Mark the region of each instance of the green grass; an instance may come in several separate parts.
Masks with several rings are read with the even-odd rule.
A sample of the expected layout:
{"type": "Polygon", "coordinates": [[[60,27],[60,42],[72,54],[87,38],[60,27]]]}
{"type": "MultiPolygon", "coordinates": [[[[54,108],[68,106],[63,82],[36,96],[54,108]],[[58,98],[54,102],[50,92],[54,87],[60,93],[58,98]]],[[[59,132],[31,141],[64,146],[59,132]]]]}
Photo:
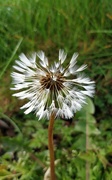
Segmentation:
{"type": "MultiPolygon", "coordinates": [[[[31,157],[32,153],[43,162],[45,167],[48,166],[49,158],[47,148],[47,128],[48,122],[45,121],[37,122],[35,116],[32,115],[24,116],[22,111],[18,111],[22,102],[11,96],[12,93],[9,89],[11,85],[11,80],[10,75],[14,61],[18,56],[22,52],[29,55],[31,52],[41,50],[45,51],[48,57],[53,60],[58,58],[58,50],[61,48],[65,49],[68,53],[68,61],[74,52],[79,52],[79,64],[86,63],[88,64],[88,68],[87,72],[92,79],[96,81],[96,92],[94,100],[95,112],[92,124],[90,123],[91,134],[89,138],[92,145],[91,149],[86,152],[85,149],[85,142],[86,138],[84,117],[82,119],[83,111],[74,117],[74,124],[67,127],[65,125],[62,121],[56,121],[55,130],[56,152],[56,158],[61,160],[56,169],[57,176],[59,180],[73,180],[74,178],[77,180],[84,180],[85,176],[85,168],[86,160],[88,160],[91,165],[90,174],[91,180],[112,180],[112,172],[111,168],[112,164],[112,152],[111,137],[112,125],[111,121],[112,111],[112,48],[112,0],[91,0],[66,0],[62,1],[58,0],[54,1],[48,0],[6,0],[4,1],[0,0],[0,76],[1,80],[0,87],[0,118],[10,124],[12,121],[11,129],[14,123],[16,128],[21,130],[23,137],[13,132],[13,136],[11,139],[9,130],[1,129],[0,133],[2,137],[3,151],[0,167],[0,178],[10,177],[13,178],[13,172],[18,172],[17,177],[21,173],[23,179],[30,177],[28,180],[43,179],[43,166],[41,163],[37,163],[38,160],[33,161],[31,157]],[[18,157],[21,157],[21,161],[25,164],[24,169],[18,157]],[[24,150],[27,153],[25,157],[21,154],[24,150]],[[11,164],[10,170],[7,171],[9,163],[11,164]],[[5,113],[11,121],[11,122],[6,119],[5,113]],[[16,151],[16,157],[13,157],[16,151]],[[12,156],[10,156],[10,152],[12,152],[12,156]],[[27,173],[28,177],[25,176],[27,173]],[[99,135],[97,130],[99,130],[99,135]]],[[[2,149],[0,146],[0,150],[2,153],[2,149]]]]}
{"type": "Polygon", "coordinates": [[[94,53],[95,50],[97,54],[103,52],[104,52],[105,48],[111,46],[111,41],[109,41],[112,33],[111,28],[111,1],[107,0],[103,2],[104,1],[96,1],[98,0],[92,1],[86,0],[83,2],[80,0],[77,3],[77,0],[63,1],[63,2],[58,0],[56,1],[45,0],[41,1],[37,0],[31,1],[32,0],[27,1],[25,0],[15,1],[17,0],[9,1],[8,0],[0,3],[0,20],[1,18],[0,25],[1,29],[0,30],[1,46],[0,48],[2,53],[0,59],[7,60],[17,43],[19,39],[24,38],[24,39],[19,52],[24,51],[22,52],[36,51],[41,48],[47,51],[55,51],[59,49],[59,48],[63,48],[72,53],[75,51],[78,51],[84,54],[90,53],[94,53]]]}

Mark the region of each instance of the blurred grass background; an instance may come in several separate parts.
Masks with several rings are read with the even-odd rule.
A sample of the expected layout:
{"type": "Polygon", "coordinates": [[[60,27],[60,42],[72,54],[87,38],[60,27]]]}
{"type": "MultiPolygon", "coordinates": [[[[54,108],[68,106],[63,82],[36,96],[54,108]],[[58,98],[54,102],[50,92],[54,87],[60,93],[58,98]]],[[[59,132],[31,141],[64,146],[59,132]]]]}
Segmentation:
{"type": "MultiPolygon", "coordinates": [[[[33,173],[35,165],[33,166],[28,156],[25,161],[25,156],[20,153],[21,149],[29,153],[33,151],[34,155],[38,156],[45,163],[47,158],[46,155],[47,143],[46,139],[48,122],[44,120],[38,122],[36,117],[32,114],[25,116],[19,108],[24,102],[12,97],[12,91],[10,91],[11,83],[10,73],[12,72],[12,66],[20,53],[22,52],[27,55],[34,51],[43,50],[49,58],[50,60],[54,60],[58,58],[58,52],[60,48],[64,49],[68,54],[68,62],[74,52],[79,52],[78,63],[80,64],[85,63],[89,66],[86,72],[96,83],[96,92],[93,100],[95,107],[95,113],[96,125],[101,132],[100,136],[98,130],[94,131],[92,139],[94,141],[93,145],[97,144],[90,153],[88,157],[88,154],[81,154],[85,151],[84,146],[86,137],[83,134],[85,126],[81,124],[82,120],[80,121],[81,115],[79,115],[79,131],[75,133],[73,126],[60,128],[60,126],[63,126],[62,121],[56,121],[55,130],[55,140],[62,151],[57,148],[57,158],[62,156],[62,166],[58,166],[58,173],[60,172],[64,178],[63,180],[73,180],[73,177],[77,177],[76,179],[84,180],[84,162],[81,161],[88,158],[91,158],[91,163],[95,163],[92,169],[96,179],[94,180],[111,180],[112,176],[112,172],[111,168],[112,164],[112,148],[111,144],[112,134],[111,136],[112,128],[112,50],[112,0],[62,0],[64,1],[56,0],[9,0],[0,1],[0,114],[0,118],[6,122],[13,124],[17,132],[22,131],[24,137],[15,136],[15,132],[10,128],[7,129],[7,125],[0,121],[0,125],[5,126],[6,130],[7,131],[1,130],[0,133],[3,137],[3,150],[0,146],[0,153],[12,151],[15,156],[13,158],[14,160],[19,158],[19,155],[26,164],[23,175],[25,175],[29,172],[33,174],[33,180],[37,179],[37,174],[33,173]],[[77,149],[70,157],[69,155],[73,149],[77,149]],[[74,159],[80,150],[80,156],[74,160],[74,159]],[[77,172],[78,175],[72,176],[77,172]],[[44,134],[42,129],[44,126],[44,134]],[[10,136],[14,138],[9,139],[10,136]],[[109,163],[106,162],[108,158],[109,163]],[[67,172],[64,171],[68,168],[67,172]],[[14,120],[12,122],[10,118],[14,120]],[[96,153],[98,147],[98,152],[96,153]]],[[[43,177],[41,168],[37,166],[38,176],[40,179],[43,177]]],[[[17,173],[18,171],[18,161],[15,167],[17,173]]],[[[6,160],[8,155],[6,154],[2,157],[6,160]]],[[[24,177],[30,180],[30,175],[24,177]]],[[[62,180],[59,174],[57,174],[60,180],[62,180]]],[[[6,165],[8,168],[9,160],[6,165]]],[[[0,166],[0,170],[4,168],[0,166]]],[[[77,115],[75,120],[77,121],[77,115]]]]}
{"type": "Polygon", "coordinates": [[[41,49],[44,50],[49,58],[53,59],[58,58],[58,52],[59,48],[65,49],[68,53],[69,59],[74,52],[79,52],[79,63],[87,63],[89,68],[88,70],[89,76],[96,81],[96,90],[95,103],[97,111],[96,111],[99,120],[103,118],[106,119],[112,115],[112,111],[111,107],[112,103],[111,89],[112,79],[112,44],[111,40],[112,36],[112,0],[101,0],[97,1],[97,0],[92,1],[88,0],[72,0],[68,1],[66,0],[62,1],[58,0],[57,1],[43,0],[44,1],[36,0],[19,0],[21,1],[13,0],[6,0],[4,1],[0,0],[0,61],[1,83],[0,107],[6,114],[13,104],[14,103],[10,103],[9,99],[12,101],[9,90],[11,80],[9,76],[11,70],[15,60],[22,51],[26,54],[29,54],[34,51],[37,51],[41,49]],[[1,106],[5,103],[4,107],[1,106]]]}

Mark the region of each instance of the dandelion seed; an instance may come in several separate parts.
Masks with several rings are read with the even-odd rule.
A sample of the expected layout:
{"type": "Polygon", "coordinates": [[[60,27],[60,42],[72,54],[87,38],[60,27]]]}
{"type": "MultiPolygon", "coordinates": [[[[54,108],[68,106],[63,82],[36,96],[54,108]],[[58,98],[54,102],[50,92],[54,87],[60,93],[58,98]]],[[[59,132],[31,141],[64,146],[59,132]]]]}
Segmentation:
{"type": "Polygon", "coordinates": [[[67,54],[63,50],[59,50],[59,60],[52,65],[50,65],[48,60],[43,51],[40,51],[37,53],[32,54],[32,57],[28,58],[23,54],[20,55],[20,60],[15,61],[16,65],[12,66],[16,71],[11,74],[13,81],[14,87],[10,89],[20,91],[12,95],[22,99],[28,99],[28,103],[21,107],[21,109],[26,109],[25,114],[32,112],[30,111],[35,111],[36,115],[40,119],[44,117],[49,118],[51,112],[55,110],[57,116],[69,119],[73,117],[75,112],[81,109],[83,104],[86,103],[86,96],[92,97],[94,94],[95,83],[83,74],[82,75],[82,71],[86,69],[86,64],[79,67],[76,65],[77,61],[76,61],[78,54],[74,53],[67,67],[64,67],[64,62],[66,58],[67,54]],[[36,63],[37,56],[39,60],[40,59],[38,63],[36,63]]]}

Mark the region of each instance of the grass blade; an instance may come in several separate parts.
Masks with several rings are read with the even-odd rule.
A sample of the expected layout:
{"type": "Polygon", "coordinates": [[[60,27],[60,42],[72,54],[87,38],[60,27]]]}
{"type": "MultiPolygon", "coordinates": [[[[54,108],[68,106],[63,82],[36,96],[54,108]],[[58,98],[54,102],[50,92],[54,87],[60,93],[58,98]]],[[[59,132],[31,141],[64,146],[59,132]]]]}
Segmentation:
{"type": "Polygon", "coordinates": [[[0,74],[0,80],[1,78],[5,72],[9,65],[13,59],[13,58],[17,51],[23,39],[24,38],[21,38],[15,48],[11,56],[7,62],[5,66],[0,74]]]}

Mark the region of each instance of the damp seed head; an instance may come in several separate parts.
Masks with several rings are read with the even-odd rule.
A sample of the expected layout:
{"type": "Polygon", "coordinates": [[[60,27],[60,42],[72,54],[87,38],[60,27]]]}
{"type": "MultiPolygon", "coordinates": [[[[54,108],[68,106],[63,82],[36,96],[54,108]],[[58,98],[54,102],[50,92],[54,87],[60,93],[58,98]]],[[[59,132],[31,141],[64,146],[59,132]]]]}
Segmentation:
{"type": "Polygon", "coordinates": [[[71,118],[75,112],[81,109],[83,104],[86,102],[86,96],[92,97],[94,94],[94,90],[95,86],[94,81],[92,81],[81,72],[86,69],[87,65],[83,65],[80,67],[76,66],[78,53],[74,53],[70,61],[66,67],[64,67],[64,62],[66,58],[67,54],[63,50],[59,50],[59,58],[58,62],[53,62],[55,63],[51,66],[49,63],[48,59],[43,51],[39,51],[38,53],[33,53],[31,57],[27,58],[24,54],[19,55],[19,60],[16,60],[14,67],[15,71],[11,74],[13,81],[13,86],[14,84],[13,90],[19,91],[13,95],[21,99],[28,99],[27,103],[20,108],[25,110],[26,115],[32,111],[35,111],[37,116],[39,116],[39,119],[45,117],[49,118],[51,112],[55,109],[56,115],[65,118],[71,118]],[[37,62],[37,56],[39,60],[37,62]]]}

